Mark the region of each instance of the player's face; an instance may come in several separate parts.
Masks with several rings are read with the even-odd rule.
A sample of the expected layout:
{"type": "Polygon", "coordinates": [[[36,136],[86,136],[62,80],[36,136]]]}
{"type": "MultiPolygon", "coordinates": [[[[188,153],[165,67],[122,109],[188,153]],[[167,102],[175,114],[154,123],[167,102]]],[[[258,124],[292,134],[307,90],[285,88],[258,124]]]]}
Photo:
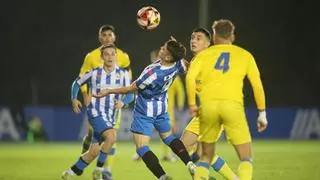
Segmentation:
{"type": "Polygon", "coordinates": [[[167,48],[167,44],[165,43],[160,49],[158,55],[161,60],[167,62],[171,62],[172,60],[172,56],[170,52],[169,52],[167,48]]]}
{"type": "Polygon", "coordinates": [[[102,52],[101,57],[104,61],[104,65],[108,67],[115,66],[116,62],[117,56],[116,50],[113,48],[105,48],[102,52]]]}
{"type": "Polygon", "coordinates": [[[201,51],[208,47],[210,44],[210,42],[208,38],[206,37],[204,33],[200,32],[193,32],[191,36],[190,43],[190,48],[193,53],[196,54],[201,51]]]}
{"type": "Polygon", "coordinates": [[[116,38],[114,33],[110,30],[106,30],[108,31],[103,31],[103,32],[99,34],[99,40],[102,45],[113,44],[114,44],[115,40],[115,38],[116,38]]]}

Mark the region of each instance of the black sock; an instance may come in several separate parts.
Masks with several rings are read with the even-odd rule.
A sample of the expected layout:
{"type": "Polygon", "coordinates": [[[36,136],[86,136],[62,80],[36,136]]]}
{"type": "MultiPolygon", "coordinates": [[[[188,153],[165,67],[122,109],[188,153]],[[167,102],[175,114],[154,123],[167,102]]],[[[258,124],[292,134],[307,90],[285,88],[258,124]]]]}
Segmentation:
{"type": "Polygon", "coordinates": [[[147,152],[141,157],[148,168],[157,178],[159,178],[163,175],[166,174],[162,167],[161,166],[159,162],[159,160],[156,156],[152,151],[149,151],[147,152]]]}
{"type": "Polygon", "coordinates": [[[176,138],[176,139],[173,140],[170,144],[171,145],[169,145],[173,152],[187,165],[188,162],[191,161],[190,157],[185,147],[181,141],[182,140],[180,140],[176,138]]]}

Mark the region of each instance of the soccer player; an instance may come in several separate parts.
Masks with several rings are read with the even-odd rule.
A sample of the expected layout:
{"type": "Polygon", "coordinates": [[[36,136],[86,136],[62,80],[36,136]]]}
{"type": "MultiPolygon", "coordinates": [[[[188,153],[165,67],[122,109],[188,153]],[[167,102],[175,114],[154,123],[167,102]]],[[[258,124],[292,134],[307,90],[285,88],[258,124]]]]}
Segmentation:
{"type": "MultiPolygon", "coordinates": [[[[87,72],[95,68],[103,66],[103,61],[101,58],[100,46],[89,53],[87,55],[80,70],[80,76],[87,72]]],[[[116,38],[115,29],[112,25],[104,25],[100,27],[98,36],[101,46],[109,44],[115,45],[116,38]]],[[[121,49],[117,48],[117,65],[121,68],[123,68],[129,71],[130,80],[131,78],[130,60],[128,54],[122,51],[121,49]]],[[[103,175],[104,175],[104,180],[106,176],[107,177],[111,178],[112,174],[111,175],[111,170],[113,163],[114,156],[116,151],[116,142],[111,149],[107,156],[107,160],[105,166],[106,166],[106,170],[103,175]]],[[[88,127],[88,131],[87,135],[83,138],[83,142],[82,153],[87,151],[91,142],[93,130],[89,125],[88,127]]],[[[90,101],[90,92],[85,84],[84,86],[81,86],[81,90],[83,97],[85,105],[87,105],[90,101]]],[[[115,129],[118,129],[120,125],[121,115],[121,109],[118,114],[115,129]]]]}
{"type": "MultiPolygon", "coordinates": [[[[183,142],[189,153],[193,162],[197,162],[201,154],[201,147],[197,140],[199,136],[200,132],[200,120],[198,117],[194,117],[189,123],[185,129],[180,139],[183,142]]],[[[192,31],[190,42],[190,48],[194,56],[210,46],[211,42],[211,34],[207,29],[203,28],[197,28],[192,31]]],[[[233,180],[238,176],[234,173],[225,161],[219,156],[215,155],[211,164],[210,165],[212,168],[226,179],[233,180]]],[[[201,84],[200,79],[196,79],[196,91],[198,94],[201,90],[201,84]]],[[[219,136],[222,132],[221,130],[219,136]]]]}
{"type": "MultiPolygon", "coordinates": [[[[170,120],[170,124],[172,129],[172,133],[175,134],[177,130],[175,119],[175,107],[178,107],[179,110],[182,110],[184,106],[185,102],[185,93],[183,84],[182,80],[178,74],[174,80],[171,86],[169,87],[168,92],[168,105],[167,109],[170,120]]],[[[161,159],[161,160],[165,161],[169,161],[173,162],[177,161],[175,154],[173,154],[169,147],[165,144],[163,142],[162,147],[163,153],[161,159]]],[[[151,51],[150,56],[151,63],[153,63],[159,59],[158,56],[159,50],[155,50],[151,51]]],[[[136,153],[135,153],[132,158],[135,161],[141,160],[140,156],[136,153]]]]}
{"type": "Polygon", "coordinates": [[[131,129],[136,146],[137,152],[151,172],[160,180],[167,179],[173,179],[167,175],[160,164],[158,159],[148,146],[153,129],[154,128],[158,131],[160,136],[164,143],[168,145],[172,150],[185,164],[192,174],[195,166],[191,160],[182,142],[172,134],[169,117],[167,111],[167,91],[177,74],[186,71],[186,65],[184,60],[181,59],[185,57],[186,50],[184,46],[176,41],[172,40],[168,40],[160,49],[159,54],[159,60],[145,68],[139,78],[128,87],[115,89],[110,89],[102,91],[98,96],[99,97],[109,94],[124,94],[137,91],[137,98],[133,113],[133,121],[131,125],[131,129]]]}
{"type": "Polygon", "coordinates": [[[210,163],[215,152],[215,144],[220,134],[219,133],[223,125],[225,131],[230,141],[235,148],[240,161],[238,168],[238,175],[240,180],[251,180],[253,171],[252,162],[251,136],[247,123],[243,103],[243,79],[247,76],[253,89],[255,99],[259,113],[257,121],[258,131],[260,132],[264,131],[268,123],[266,118],[265,103],[265,97],[259,71],[252,55],[244,49],[232,44],[234,40],[234,24],[229,20],[221,19],[213,23],[213,39],[214,45],[201,52],[194,58],[186,78],[190,114],[194,116],[200,115],[200,133],[199,140],[201,143],[203,151],[196,169],[194,179],[199,180],[208,179],[210,163]],[[201,103],[200,112],[195,100],[196,92],[196,79],[200,79],[202,88],[199,95],[201,103]]]}
{"type": "MultiPolygon", "coordinates": [[[[90,147],[86,152],[82,154],[78,161],[68,170],[62,173],[62,179],[66,180],[70,179],[72,175],[81,175],[86,167],[98,156],[97,166],[93,173],[93,180],[101,180],[103,171],[106,171],[103,167],[108,153],[112,147],[116,140],[116,131],[114,127],[116,123],[119,110],[126,104],[130,103],[134,99],[134,95],[129,93],[123,99],[121,95],[114,95],[112,94],[101,98],[91,97],[87,109],[87,113],[90,124],[93,128],[94,131],[90,147]]],[[[130,80],[128,71],[120,68],[116,66],[117,54],[117,48],[113,45],[103,45],[101,48],[101,57],[104,61],[103,67],[96,68],[80,76],[73,82],[71,92],[71,98],[73,110],[76,113],[80,113],[82,105],[80,101],[77,99],[77,95],[81,85],[87,84],[90,86],[90,90],[94,93],[98,93],[106,88],[124,87],[130,85],[130,80]]]]}

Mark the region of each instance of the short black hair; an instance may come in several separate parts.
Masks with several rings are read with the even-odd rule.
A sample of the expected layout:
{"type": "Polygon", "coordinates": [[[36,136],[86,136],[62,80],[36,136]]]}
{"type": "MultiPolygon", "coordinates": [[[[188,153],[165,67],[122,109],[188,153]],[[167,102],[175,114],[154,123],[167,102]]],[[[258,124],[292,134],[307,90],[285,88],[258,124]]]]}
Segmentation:
{"type": "Polygon", "coordinates": [[[115,45],[111,44],[105,44],[107,45],[102,45],[100,48],[101,53],[104,49],[108,48],[112,48],[116,50],[117,48],[115,45]]]}
{"type": "Polygon", "coordinates": [[[179,42],[178,42],[174,40],[169,40],[167,43],[167,49],[171,54],[173,58],[174,61],[177,61],[183,58],[185,58],[186,54],[186,49],[184,45],[179,42]]]}
{"type": "Polygon", "coordinates": [[[113,32],[114,33],[115,33],[115,29],[114,26],[107,24],[106,25],[102,25],[99,30],[99,34],[103,33],[104,32],[109,30],[113,32]]]}
{"type": "Polygon", "coordinates": [[[211,43],[211,34],[208,29],[204,28],[199,27],[201,28],[197,28],[192,31],[192,33],[195,32],[200,32],[204,34],[208,39],[211,43]]]}

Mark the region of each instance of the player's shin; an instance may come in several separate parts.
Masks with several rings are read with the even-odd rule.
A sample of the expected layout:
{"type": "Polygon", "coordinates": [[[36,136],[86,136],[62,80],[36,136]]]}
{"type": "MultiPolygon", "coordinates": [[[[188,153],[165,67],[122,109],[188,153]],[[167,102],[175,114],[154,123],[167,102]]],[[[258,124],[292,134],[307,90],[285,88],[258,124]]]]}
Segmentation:
{"type": "Polygon", "coordinates": [[[228,180],[232,180],[237,179],[237,176],[231,169],[228,165],[222,158],[217,155],[215,155],[211,165],[213,169],[221,175],[226,179],[228,180]]]}
{"type": "Polygon", "coordinates": [[[156,156],[150,149],[148,146],[143,146],[139,148],[138,147],[137,152],[144,162],[150,171],[158,178],[166,174],[162,167],[161,166],[159,162],[159,160],[156,156]]]}
{"type": "Polygon", "coordinates": [[[181,140],[175,137],[174,135],[170,134],[169,136],[163,139],[164,143],[168,145],[177,156],[187,165],[191,160],[189,155],[184,145],[181,140]]]}
{"type": "Polygon", "coordinates": [[[114,158],[116,151],[116,143],[114,143],[108,154],[108,156],[105,164],[104,167],[110,171],[111,171],[112,165],[113,167],[114,158]]]}

